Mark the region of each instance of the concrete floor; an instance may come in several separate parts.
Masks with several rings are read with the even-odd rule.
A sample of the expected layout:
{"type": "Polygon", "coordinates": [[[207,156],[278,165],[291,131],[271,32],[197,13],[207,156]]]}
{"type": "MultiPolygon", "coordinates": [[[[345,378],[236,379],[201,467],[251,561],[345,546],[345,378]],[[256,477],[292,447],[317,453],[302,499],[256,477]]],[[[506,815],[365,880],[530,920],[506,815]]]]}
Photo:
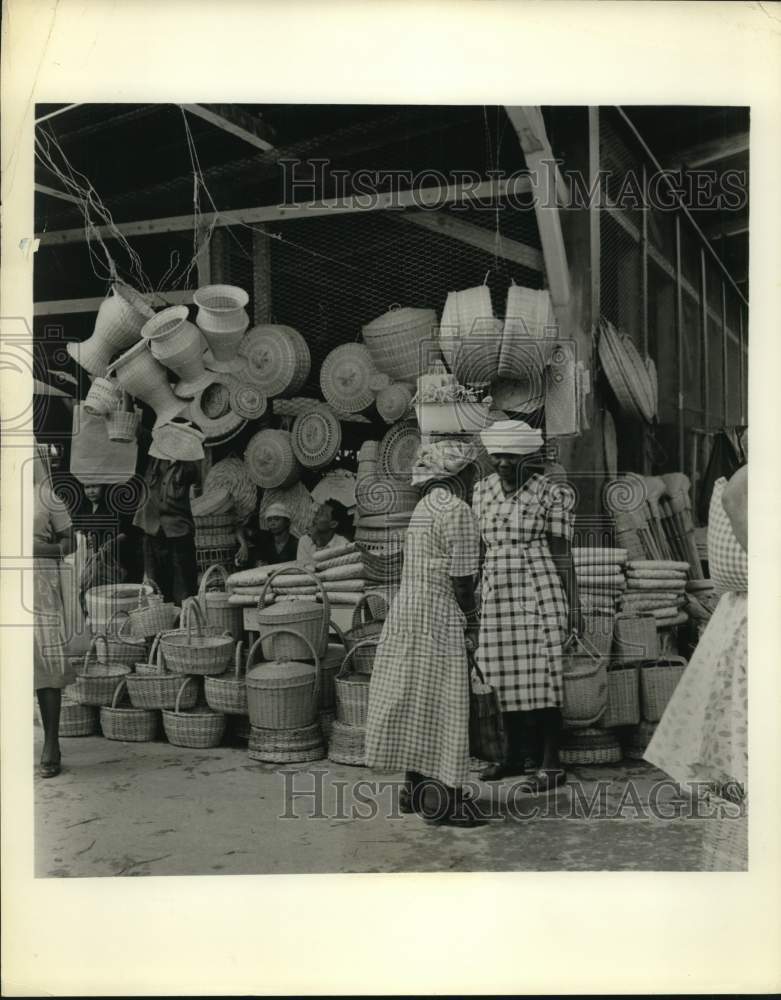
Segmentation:
{"type": "MultiPolygon", "coordinates": [[[[663,776],[645,763],[571,769],[571,784],[549,800],[512,795],[509,783],[479,786],[481,804],[488,810],[493,802],[496,817],[477,831],[426,826],[419,817],[394,815],[391,790],[381,793],[378,800],[352,792],[357,781],[378,779],[369,770],[321,762],[284,768],[252,762],[240,746],[191,751],[162,742],[135,744],[90,737],[62,739],[63,771],[56,779],[36,780],[36,876],[52,877],[283,873],[482,871],[697,870],[704,824],[699,818],[658,819],[647,812],[654,786],[663,776]],[[322,785],[322,818],[312,819],[313,799],[290,799],[294,773],[298,791],[312,791],[314,771],[322,785]],[[572,807],[592,794],[604,782],[603,816],[586,819],[572,807]],[[354,807],[365,816],[374,800],[380,804],[375,818],[340,818],[338,788],[345,788],[343,817],[354,807]],[[294,818],[281,819],[286,810],[294,818]]],[[[685,800],[667,785],[661,796],[669,813],[685,800]]],[[[36,728],[36,761],[40,752],[40,729],[36,728]]]]}

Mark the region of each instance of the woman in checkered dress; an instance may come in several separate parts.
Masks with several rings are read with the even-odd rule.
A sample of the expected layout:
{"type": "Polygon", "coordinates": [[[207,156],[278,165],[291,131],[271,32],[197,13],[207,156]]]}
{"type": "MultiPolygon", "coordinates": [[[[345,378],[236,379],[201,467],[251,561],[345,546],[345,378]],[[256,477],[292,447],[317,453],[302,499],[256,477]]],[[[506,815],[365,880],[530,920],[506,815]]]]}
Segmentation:
{"type": "Polygon", "coordinates": [[[571,490],[533,470],[542,445],[542,433],[519,421],[504,421],[494,424],[481,435],[496,472],[477,483],[472,500],[485,549],[482,579],[482,606],[478,661],[487,682],[496,689],[503,712],[508,740],[507,759],[489,768],[483,776],[489,780],[523,772],[523,732],[527,725],[533,726],[541,738],[541,767],[529,784],[529,791],[546,791],[567,780],[559,761],[562,694],[562,645],[569,631],[581,631],[575,576],[572,565],[573,497],[571,490]]]}
{"type": "Polygon", "coordinates": [[[381,634],[371,677],[366,735],[366,762],[378,771],[405,771],[406,785],[400,802],[403,812],[419,811],[428,821],[467,826],[479,825],[474,808],[459,792],[469,777],[469,670],[466,646],[467,632],[477,639],[477,608],[473,585],[479,568],[479,531],[470,507],[457,494],[466,495],[473,479],[475,447],[443,443],[420,449],[413,472],[413,483],[428,484],[428,490],[413,512],[405,540],[404,565],[400,589],[390,609],[381,634]]]}

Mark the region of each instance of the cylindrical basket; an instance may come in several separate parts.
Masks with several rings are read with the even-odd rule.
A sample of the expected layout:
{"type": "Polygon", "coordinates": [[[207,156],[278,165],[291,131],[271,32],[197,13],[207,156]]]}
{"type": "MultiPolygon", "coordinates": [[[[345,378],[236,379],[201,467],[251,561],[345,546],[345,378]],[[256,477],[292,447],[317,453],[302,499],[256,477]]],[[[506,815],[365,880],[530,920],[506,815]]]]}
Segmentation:
{"type": "Polygon", "coordinates": [[[366,674],[358,674],[348,671],[347,666],[361,648],[371,646],[376,649],[377,639],[366,639],[352,646],[345,657],[340,670],[335,679],[335,687],[337,711],[337,719],[341,722],[352,726],[365,727],[368,711],[370,675],[366,674]]]}
{"type": "Polygon", "coordinates": [[[100,723],[103,734],[107,739],[125,742],[147,742],[155,739],[159,731],[160,715],[159,711],[133,707],[119,707],[118,702],[120,692],[126,688],[126,680],[122,679],[116,686],[111,705],[100,709],[100,723]]]}
{"type": "MultiPolygon", "coordinates": [[[[301,729],[310,726],[317,717],[320,685],[320,659],[313,645],[306,640],[311,655],[314,659],[314,665],[275,657],[273,663],[263,665],[255,670],[251,670],[255,654],[261,647],[262,639],[257,639],[248,653],[246,682],[247,688],[248,711],[252,725],[257,728],[282,730],[301,729]]],[[[291,629],[275,629],[268,633],[269,637],[278,632],[287,632],[291,629]]]]}
{"type": "Polygon", "coordinates": [[[563,648],[563,697],[562,716],[564,725],[569,728],[577,728],[593,726],[605,712],[607,704],[608,687],[607,680],[607,661],[589,649],[584,642],[573,635],[568,639],[563,648]]]}
{"type": "Polygon", "coordinates": [[[648,722],[659,722],[686,668],[686,660],[679,656],[671,656],[652,663],[642,664],[640,668],[640,682],[643,718],[648,722]]]}
{"type": "Polygon", "coordinates": [[[655,618],[651,615],[641,615],[635,616],[623,613],[617,616],[614,627],[614,641],[612,651],[613,662],[624,663],[639,662],[654,659],[659,655],[658,644],[658,638],[655,618]]]}
{"type": "Polygon", "coordinates": [[[264,659],[271,660],[276,658],[294,661],[304,661],[310,658],[309,650],[313,647],[321,658],[327,650],[330,607],[328,596],[319,577],[301,567],[288,567],[275,570],[269,574],[258,599],[258,624],[264,659]],[[266,607],[265,603],[269,588],[275,578],[289,572],[310,577],[318,589],[322,604],[309,600],[285,600],[266,607]],[[284,639],[278,637],[273,644],[268,637],[270,630],[283,629],[288,633],[284,639]]]}
{"type": "Polygon", "coordinates": [[[438,356],[437,339],[438,326],[436,312],[430,309],[406,308],[394,305],[385,313],[363,327],[363,338],[375,366],[396,381],[414,381],[421,371],[426,371],[432,356],[438,356]]]}
{"type": "Polygon", "coordinates": [[[239,639],[243,632],[243,618],[241,608],[229,603],[229,596],[225,590],[228,574],[224,567],[218,563],[209,567],[204,573],[201,579],[198,594],[198,602],[203,612],[206,623],[232,635],[235,640],[239,639]],[[207,586],[213,577],[219,578],[219,582],[222,587],[221,591],[208,591],[207,586]]]}
{"type": "Polygon", "coordinates": [[[606,711],[601,721],[601,725],[606,728],[637,724],[640,720],[639,676],[637,665],[630,664],[613,668],[608,671],[608,698],[606,711]]]}
{"type": "Polygon", "coordinates": [[[182,680],[174,711],[163,710],[162,714],[164,730],[168,741],[173,745],[191,748],[209,748],[218,746],[224,734],[226,723],[225,714],[214,712],[206,706],[199,706],[187,711],[182,708],[181,697],[188,685],[197,684],[194,677],[186,677],[182,680]]]}
{"type": "Polygon", "coordinates": [[[96,639],[93,639],[85,655],[83,669],[76,677],[74,696],[79,704],[97,707],[111,706],[112,701],[118,680],[130,673],[130,667],[119,664],[102,665],[95,660],[95,664],[91,668],[90,661],[95,652],[96,639]]]}
{"type": "Polygon", "coordinates": [[[114,613],[121,610],[129,612],[137,608],[153,591],[153,587],[145,584],[109,584],[88,589],[85,594],[85,603],[87,612],[93,632],[98,633],[105,630],[106,624],[111,620],[114,613]]]}
{"type": "Polygon", "coordinates": [[[355,766],[365,766],[366,746],[366,728],[350,725],[336,719],[332,724],[329,741],[328,756],[332,762],[355,766]]]}
{"type": "Polygon", "coordinates": [[[356,673],[368,674],[372,672],[376,651],[376,643],[383,629],[384,620],[377,617],[372,613],[368,595],[364,594],[355,606],[352,619],[352,628],[344,635],[348,653],[353,651],[354,659],[354,669],[356,673]],[[376,640],[371,649],[363,644],[366,639],[376,640]]]}

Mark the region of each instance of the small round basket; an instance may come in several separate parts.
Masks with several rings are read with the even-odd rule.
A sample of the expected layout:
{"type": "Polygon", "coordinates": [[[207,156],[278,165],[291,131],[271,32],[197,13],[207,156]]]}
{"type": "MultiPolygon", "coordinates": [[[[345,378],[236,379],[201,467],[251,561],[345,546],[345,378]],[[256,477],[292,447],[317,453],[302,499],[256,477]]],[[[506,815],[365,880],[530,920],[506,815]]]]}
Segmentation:
{"type": "Polygon", "coordinates": [[[130,667],[146,652],[146,642],[144,637],[130,635],[130,616],[128,611],[117,611],[111,616],[103,632],[96,636],[96,649],[98,661],[103,664],[121,664],[130,667]],[[123,617],[122,623],[117,630],[114,625],[119,616],[123,617]]]}
{"type": "Polygon", "coordinates": [[[291,434],[291,444],[295,456],[303,467],[313,469],[319,469],[331,463],[338,453],[341,443],[341,425],[336,415],[328,406],[319,405],[300,415],[294,421],[291,434]]]}
{"type": "Polygon", "coordinates": [[[329,353],[322,364],[320,376],[320,383],[324,398],[340,413],[358,413],[368,408],[375,401],[375,393],[371,387],[372,378],[376,370],[368,349],[364,344],[353,343],[340,345],[329,353]]]}
{"type": "Polygon", "coordinates": [[[366,733],[365,728],[347,724],[335,719],[331,728],[328,751],[328,758],[335,763],[356,766],[365,766],[366,748],[366,733]]]}
{"type": "Polygon", "coordinates": [[[197,706],[189,710],[183,710],[181,701],[183,693],[189,685],[198,686],[195,677],[185,677],[181,683],[174,710],[163,710],[162,715],[165,734],[170,743],[177,746],[192,748],[211,748],[219,745],[225,732],[226,720],[225,714],[214,712],[206,706],[197,706]]]}
{"type": "Polygon", "coordinates": [[[376,398],[376,407],[381,418],[388,424],[392,424],[404,418],[407,414],[412,403],[413,393],[407,384],[398,382],[391,385],[379,391],[376,398]]]}
{"type": "Polygon", "coordinates": [[[365,727],[368,712],[369,690],[370,675],[365,673],[357,674],[347,669],[356,653],[362,648],[371,646],[376,651],[377,639],[365,639],[352,647],[345,657],[338,675],[335,679],[335,686],[337,713],[338,721],[352,726],[365,727]]]}
{"type": "Polygon", "coordinates": [[[186,627],[163,633],[160,642],[166,664],[173,673],[191,675],[218,675],[224,673],[230,664],[233,654],[234,640],[230,632],[215,636],[213,628],[203,626],[200,621],[193,621],[194,616],[188,615],[186,619],[186,627]]]}
{"type": "Polygon", "coordinates": [[[420,498],[420,492],[403,478],[377,474],[371,474],[359,478],[356,487],[356,504],[360,515],[374,515],[410,512],[415,508],[420,498]]]}
{"type": "Polygon", "coordinates": [[[119,706],[119,697],[124,688],[126,694],[126,681],[124,677],[116,686],[110,707],[101,707],[100,712],[100,726],[106,739],[124,742],[150,742],[158,736],[160,725],[160,712],[141,708],[119,706]]]}
{"type": "Polygon", "coordinates": [[[207,676],[204,681],[204,694],[207,705],[215,711],[233,715],[248,715],[248,708],[245,669],[242,663],[243,641],[238,641],[236,645],[234,671],[218,676],[207,676]]]}
{"type": "Polygon", "coordinates": [[[319,719],[306,727],[286,729],[268,729],[252,726],[248,746],[248,758],[257,761],[271,763],[301,763],[320,760],[326,757],[326,749],[319,719]]]}
{"type": "Polygon", "coordinates": [[[414,460],[421,443],[420,432],[416,422],[405,421],[394,425],[387,431],[380,444],[380,450],[378,462],[380,472],[387,476],[409,483],[414,460]]]}
{"type": "Polygon", "coordinates": [[[122,400],[122,391],[115,379],[109,379],[101,377],[95,377],[84,401],[84,408],[86,412],[94,416],[101,416],[106,415],[120,407],[122,400]]]}
{"type": "Polygon", "coordinates": [[[130,667],[122,664],[100,664],[94,654],[97,639],[93,639],[85,655],[83,668],[82,672],[77,674],[74,691],[75,700],[80,704],[98,707],[110,706],[112,702],[118,680],[126,676],[130,671],[130,667]]]}
{"type": "Polygon", "coordinates": [[[251,477],[259,487],[267,489],[291,486],[300,479],[301,469],[293,450],[291,434],[282,430],[266,429],[258,432],[248,442],[244,455],[244,459],[251,477]]]}
{"type": "Polygon", "coordinates": [[[141,416],[137,409],[127,410],[119,408],[111,411],[105,417],[107,435],[109,440],[121,442],[130,442],[135,440],[141,416]]]}
{"type": "Polygon", "coordinates": [[[429,357],[437,341],[438,325],[436,311],[429,309],[411,308],[393,304],[388,311],[364,326],[362,332],[364,341],[377,368],[399,381],[413,379],[428,367],[429,357]]]}
{"type": "MultiPolygon", "coordinates": [[[[175,707],[182,679],[181,675],[171,673],[165,668],[159,634],[154,640],[148,663],[136,663],[135,672],[126,677],[127,689],[131,704],[136,708],[152,710],[171,709],[175,707]]],[[[197,699],[197,685],[190,685],[182,695],[180,703],[182,709],[193,708],[197,699]]]]}

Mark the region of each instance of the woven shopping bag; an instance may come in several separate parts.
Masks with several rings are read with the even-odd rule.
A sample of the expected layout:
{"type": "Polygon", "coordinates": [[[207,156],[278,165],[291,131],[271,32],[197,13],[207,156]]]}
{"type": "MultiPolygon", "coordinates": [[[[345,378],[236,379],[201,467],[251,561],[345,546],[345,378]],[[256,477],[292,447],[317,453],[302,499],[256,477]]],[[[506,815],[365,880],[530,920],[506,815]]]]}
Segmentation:
{"type": "Polygon", "coordinates": [[[502,713],[497,693],[493,687],[487,684],[471,650],[467,650],[470,672],[470,714],[469,731],[470,753],[481,760],[497,764],[507,759],[507,743],[502,713]]]}

